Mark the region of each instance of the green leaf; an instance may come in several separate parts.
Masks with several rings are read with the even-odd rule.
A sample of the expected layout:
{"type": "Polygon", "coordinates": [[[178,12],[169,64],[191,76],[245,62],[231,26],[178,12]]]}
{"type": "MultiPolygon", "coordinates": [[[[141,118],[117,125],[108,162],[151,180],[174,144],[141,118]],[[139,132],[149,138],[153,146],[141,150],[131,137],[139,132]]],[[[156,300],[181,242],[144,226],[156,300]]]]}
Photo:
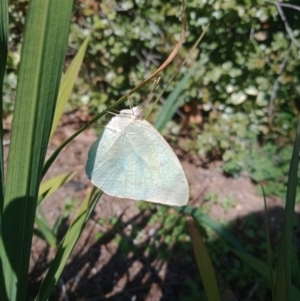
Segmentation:
{"type": "Polygon", "coordinates": [[[234,105],[239,105],[243,103],[247,98],[246,94],[242,91],[240,91],[236,93],[232,93],[231,96],[231,103],[234,105]]]}
{"type": "Polygon", "coordinates": [[[39,204],[43,201],[42,200],[56,191],[62,186],[73,178],[77,173],[76,170],[75,172],[65,173],[52,178],[46,181],[40,185],[39,194],[39,196],[41,196],[41,198],[39,198],[38,204],[39,204]]]}
{"type": "Polygon", "coordinates": [[[6,187],[3,210],[2,229],[0,244],[1,269],[0,288],[1,300],[7,299],[11,301],[26,299],[26,294],[30,253],[33,229],[39,186],[51,128],[67,44],[70,19],[73,4],[72,0],[61,1],[57,0],[31,0],[29,4],[24,39],[21,56],[21,61],[18,74],[18,82],[8,164],[6,187]]]}
{"type": "Polygon", "coordinates": [[[185,86],[188,81],[192,76],[197,69],[202,63],[203,62],[199,62],[193,66],[181,80],[176,87],[168,97],[166,101],[160,110],[154,125],[158,131],[162,131],[165,127],[168,121],[170,121],[179,107],[184,103],[183,98],[184,97],[179,97],[185,87],[185,86]]]}
{"type": "Polygon", "coordinates": [[[231,250],[246,263],[262,276],[262,277],[270,282],[270,275],[269,268],[265,262],[256,258],[249,254],[248,253],[233,249],[231,250]]]}
{"type": "Polygon", "coordinates": [[[56,242],[57,240],[55,235],[51,229],[49,224],[43,211],[39,206],[38,214],[35,219],[35,222],[38,227],[39,228],[34,230],[35,235],[36,235],[42,239],[44,239],[52,248],[56,247],[56,242]]]}
{"type": "Polygon", "coordinates": [[[265,221],[266,241],[266,249],[267,259],[267,263],[269,270],[269,277],[272,295],[272,299],[274,299],[275,294],[274,275],[272,267],[273,257],[271,246],[270,233],[270,231],[268,223],[269,218],[268,217],[267,204],[266,197],[263,186],[260,187],[262,187],[264,202],[265,217],[265,221]]]}
{"type": "Polygon", "coordinates": [[[201,210],[194,208],[190,206],[184,206],[186,207],[179,208],[175,208],[175,210],[184,214],[186,214],[190,215],[194,218],[196,222],[201,224],[203,223],[210,227],[212,229],[219,235],[224,239],[233,247],[238,250],[242,251],[246,251],[243,245],[239,242],[231,232],[221,225],[213,220],[207,215],[202,212],[201,210]]]}
{"type": "MultiPolygon", "coordinates": [[[[6,0],[2,0],[0,3],[0,54],[1,52],[0,59],[0,115],[2,119],[3,113],[3,84],[5,73],[7,56],[8,48],[8,3],[6,0]]],[[[3,205],[4,195],[4,175],[3,152],[3,126],[1,121],[0,126],[0,183],[0,220],[2,219],[1,217],[3,205]]]]}
{"type": "Polygon", "coordinates": [[[281,239],[280,254],[277,269],[277,274],[275,296],[276,301],[286,300],[290,300],[291,294],[292,279],[291,278],[292,270],[291,266],[292,260],[292,249],[293,229],[295,204],[298,176],[299,151],[300,149],[300,121],[299,119],[297,132],[294,145],[293,152],[290,164],[289,174],[287,186],[286,204],[285,208],[284,217],[283,227],[281,239]]]}
{"type": "Polygon", "coordinates": [[[197,228],[192,218],[193,217],[188,217],[187,220],[189,230],[193,247],[193,249],[197,264],[203,283],[206,295],[208,301],[216,301],[220,300],[220,297],[215,272],[213,266],[206,248],[200,233],[197,228]]]}
{"type": "Polygon", "coordinates": [[[61,82],[57,102],[54,117],[51,130],[50,139],[55,131],[59,121],[64,111],[67,102],[69,98],[73,88],[76,79],[84,57],[89,40],[89,35],[85,40],[81,46],[72,62],[64,76],[61,82]]]}
{"type": "Polygon", "coordinates": [[[99,192],[93,197],[95,189],[87,197],[82,204],[78,210],[76,215],[65,236],[59,246],[55,257],[51,264],[48,272],[42,283],[39,291],[35,301],[46,301],[49,297],[62,272],[63,269],[66,264],[69,257],[91,214],[94,207],[102,194],[102,192],[99,192]]]}
{"type": "MultiPolygon", "coordinates": [[[[232,253],[233,252],[246,263],[252,268],[261,276],[269,282],[271,282],[270,273],[269,268],[265,262],[256,258],[251,255],[241,251],[232,249],[232,253]]],[[[291,285],[290,298],[291,299],[284,299],[286,300],[295,301],[299,300],[300,290],[296,287],[293,285],[291,285]]]]}

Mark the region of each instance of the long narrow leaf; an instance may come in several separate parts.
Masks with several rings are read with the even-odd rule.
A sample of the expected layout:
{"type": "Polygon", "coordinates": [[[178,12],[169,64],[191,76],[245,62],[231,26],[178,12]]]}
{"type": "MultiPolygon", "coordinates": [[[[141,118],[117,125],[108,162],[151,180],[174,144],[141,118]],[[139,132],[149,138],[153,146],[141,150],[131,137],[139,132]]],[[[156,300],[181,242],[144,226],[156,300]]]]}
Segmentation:
{"type": "Polygon", "coordinates": [[[97,193],[93,198],[93,191],[84,201],[80,207],[74,219],[67,232],[58,249],[55,257],[51,264],[50,268],[45,278],[42,283],[38,294],[35,300],[38,301],[45,301],[49,298],[51,293],[61,274],[63,269],[66,264],[69,257],[87,222],[94,207],[102,194],[102,192],[97,193]]]}
{"type": "Polygon", "coordinates": [[[193,247],[193,249],[197,264],[203,283],[206,295],[208,301],[216,301],[220,300],[220,297],[218,288],[217,281],[213,266],[206,248],[200,233],[197,228],[192,217],[187,217],[187,222],[190,235],[193,247]]]}
{"type": "Polygon", "coordinates": [[[246,251],[245,250],[244,246],[240,243],[230,231],[215,221],[205,214],[200,210],[190,206],[184,206],[186,207],[178,208],[173,208],[176,210],[184,214],[191,215],[197,223],[203,223],[210,227],[212,229],[233,247],[238,250],[242,251],[246,251]]]}
{"type": "Polygon", "coordinates": [[[269,270],[270,278],[270,283],[272,295],[272,300],[274,300],[275,292],[275,288],[273,270],[272,266],[273,260],[273,256],[271,246],[270,234],[270,230],[268,224],[268,219],[269,221],[268,215],[266,197],[265,192],[263,186],[261,186],[262,188],[264,203],[265,216],[265,221],[266,241],[266,246],[267,262],[269,270]]]}
{"type": "MultiPolygon", "coordinates": [[[[246,249],[241,245],[239,241],[235,238],[231,232],[225,229],[221,225],[216,222],[212,220],[198,209],[194,208],[190,206],[186,206],[182,208],[175,209],[185,214],[191,215],[197,222],[206,224],[208,226],[212,229],[224,239],[232,246],[232,251],[246,263],[248,264],[265,279],[271,283],[270,272],[269,268],[266,263],[261,260],[257,259],[251,255],[247,253],[246,249]]],[[[291,290],[290,299],[286,300],[297,301],[299,298],[300,292],[298,288],[291,284],[291,290]]]]}
{"type": "Polygon", "coordinates": [[[195,64],[181,80],[176,87],[169,96],[165,102],[160,110],[154,125],[158,131],[160,131],[164,129],[167,123],[174,115],[177,110],[183,103],[182,98],[178,97],[182,92],[187,82],[192,76],[197,69],[202,63],[203,62],[199,62],[195,64]]]}
{"type": "MultiPolygon", "coordinates": [[[[7,55],[8,51],[8,4],[7,0],[1,0],[0,3],[0,115],[2,119],[3,113],[3,84],[6,66],[7,55]]],[[[0,220],[1,222],[1,217],[3,205],[4,195],[4,175],[3,152],[3,125],[1,119],[0,126],[0,220]]]]}
{"type": "MultiPolygon", "coordinates": [[[[232,253],[233,252],[241,259],[253,269],[261,276],[270,283],[271,283],[269,268],[265,262],[256,258],[251,255],[241,251],[232,249],[232,253]]],[[[291,290],[290,301],[298,301],[299,299],[300,294],[300,290],[296,287],[293,285],[291,285],[291,290]]]]}
{"type": "Polygon", "coordinates": [[[276,301],[286,300],[290,300],[291,292],[292,278],[291,280],[292,247],[292,238],[294,218],[294,213],[298,175],[299,152],[300,148],[300,119],[299,121],[296,136],[294,144],[293,152],[290,164],[289,174],[288,178],[287,189],[286,202],[284,216],[283,229],[281,239],[280,253],[277,271],[275,298],[276,301]]]}
{"type": "Polygon", "coordinates": [[[43,197],[39,199],[38,204],[40,204],[43,199],[49,196],[56,191],[63,185],[72,179],[78,173],[76,172],[71,172],[69,173],[65,173],[52,178],[48,180],[40,185],[39,194],[40,198],[41,196],[43,197]]]}
{"type": "Polygon", "coordinates": [[[30,0],[26,23],[24,41],[22,48],[21,61],[18,76],[18,82],[8,165],[7,180],[3,209],[2,232],[0,243],[0,253],[2,264],[0,284],[0,294],[6,294],[9,301],[26,300],[27,277],[35,212],[37,203],[38,189],[41,179],[41,173],[49,138],[59,86],[66,49],[68,36],[69,26],[73,1],[69,0],[62,1],[58,0],[30,0]]]}
{"type": "Polygon", "coordinates": [[[269,282],[271,281],[270,276],[269,268],[267,264],[263,261],[254,257],[248,253],[233,249],[232,248],[232,252],[233,252],[246,263],[250,266],[261,276],[269,282]]]}
{"type": "Polygon", "coordinates": [[[87,47],[89,41],[89,37],[87,37],[81,46],[64,76],[61,82],[54,117],[50,137],[51,138],[54,132],[63,113],[67,102],[73,89],[74,84],[76,79],[84,57],[87,47]]]}
{"type": "Polygon", "coordinates": [[[292,281],[295,285],[296,286],[300,288],[300,269],[298,253],[298,246],[293,246],[292,253],[292,277],[293,281],[292,281]]]}
{"type": "Polygon", "coordinates": [[[38,216],[35,218],[35,222],[38,227],[39,228],[34,230],[35,235],[36,235],[42,239],[44,239],[52,248],[56,247],[56,237],[50,227],[45,217],[38,217],[38,216]]]}

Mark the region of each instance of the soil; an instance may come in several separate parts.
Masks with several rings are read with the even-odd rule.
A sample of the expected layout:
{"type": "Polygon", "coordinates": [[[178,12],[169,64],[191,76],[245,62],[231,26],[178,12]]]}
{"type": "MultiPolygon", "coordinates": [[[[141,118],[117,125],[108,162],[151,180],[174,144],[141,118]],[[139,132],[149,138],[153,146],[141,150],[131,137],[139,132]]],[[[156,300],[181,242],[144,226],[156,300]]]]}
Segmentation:
{"type": "MultiPolygon", "coordinates": [[[[178,259],[164,260],[147,255],[146,244],[156,230],[146,225],[151,213],[156,208],[140,211],[135,201],[113,198],[103,194],[96,207],[91,219],[88,223],[75,247],[72,254],[51,298],[53,300],[144,300],[148,301],[179,300],[179,296],[186,293],[180,288],[186,276],[192,278],[198,273],[194,263],[178,259]],[[140,227],[144,242],[136,246],[135,242],[129,241],[129,245],[135,250],[125,256],[120,249],[120,238],[129,237],[128,233],[136,226],[140,227]],[[119,219],[123,228],[116,228],[108,223],[111,218],[119,219]],[[97,221],[102,218],[106,219],[106,223],[102,224],[97,221]],[[96,239],[100,232],[102,234],[101,239],[96,239]]],[[[221,162],[214,162],[205,168],[198,166],[191,160],[183,159],[182,164],[190,186],[190,199],[189,204],[197,208],[201,207],[211,218],[224,224],[234,223],[252,214],[261,215],[264,211],[263,197],[257,193],[256,187],[246,175],[236,178],[225,177],[221,169],[221,162]],[[211,200],[206,200],[209,195],[211,200]]],[[[78,173],[75,177],[43,202],[42,207],[50,224],[54,225],[59,216],[64,214],[66,204],[74,204],[78,206],[93,187],[84,174],[84,168],[88,151],[92,144],[97,138],[93,129],[88,129],[69,144],[61,153],[47,174],[46,180],[62,173],[76,170],[78,173]]],[[[29,300],[34,297],[52,259],[55,255],[55,250],[50,248],[44,241],[35,235],[33,238],[28,297],[29,300]]],[[[78,124],[75,117],[70,116],[64,117],[63,122],[55,134],[48,149],[47,157],[68,137],[76,131],[78,124]]],[[[282,219],[282,202],[275,198],[267,198],[268,205],[271,209],[269,218],[275,228],[280,226],[282,219]]],[[[231,300],[238,297],[234,294],[234,289],[227,288],[222,293],[222,301],[231,300]]],[[[61,229],[62,235],[73,215],[63,219],[61,229]]],[[[6,154],[9,146],[5,146],[6,154]]],[[[176,245],[173,249],[176,254],[176,245]]],[[[168,213],[172,214],[171,208],[168,213]]]]}

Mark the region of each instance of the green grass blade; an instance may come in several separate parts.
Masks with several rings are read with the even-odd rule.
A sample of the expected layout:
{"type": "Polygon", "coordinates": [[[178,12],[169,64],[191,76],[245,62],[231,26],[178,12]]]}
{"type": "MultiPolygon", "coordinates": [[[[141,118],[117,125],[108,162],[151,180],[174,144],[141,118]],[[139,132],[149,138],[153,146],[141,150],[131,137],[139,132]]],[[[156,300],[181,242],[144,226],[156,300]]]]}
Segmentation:
{"type": "MultiPolygon", "coordinates": [[[[8,2],[5,0],[1,0],[0,3],[0,115],[2,119],[3,113],[3,83],[5,74],[6,64],[8,49],[8,2]]],[[[4,174],[3,151],[3,125],[1,120],[0,127],[0,220],[1,222],[1,217],[3,205],[4,195],[4,174]]]]}
{"type": "MultiPolygon", "coordinates": [[[[271,283],[270,273],[269,268],[265,262],[256,258],[251,255],[244,252],[232,249],[232,252],[246,263],[252,268],[261,276],[270,283],[271,283]]],[[[300,292],[298,288],[293,285],[291,285],[291,290],[290,301],[295,301],[299,300],[300,292]]]]}
{"type": "Polygon", "coordinates": [[[184,214],[190,215],[194,218],[197,223],[203,223],[210,227],[212,229],[234,248],[241,251],[245,251],[245,249],[243,245],[239,242],[231,232],[218,223],[213,220],[208,216],[198,209],[190,206],[184,206],[186,207],[178,208],[173,208],[176,210],[184,214]]]}
{"type": "Polygon", "coordinates": [[[55,257],[51,264],[50,268],[45,278],[42,283],[39,291],[35,301],[43,301],[48,300],[53,289],[58,280],[67,261],[72,251],[86,224],[93,209],[102,194],[102,192],[97,193],[93,198],[94,189],[91,194],[86,198],[78,210],[76,215],[65,236],[59,246],[55,257]]]}
{"type": "Polygon", "coordinates": [[[266,246],[267,262],[269,270],[270,283],[272,295],[272,300],[274,300],[275,292],[274,278],[272,265],[273,259],[272,249],[271,249],[270,230],[268,224],[268,219],[269,221],[268,215],[266,197],[265,192],[263,187],[261,184],[263,195],[264,203],[265,217],[265,221],[266,241],[266,246]]]}
{"type": "Polygon", "coordinates": [[[39,228],[34,230],[34,234],[36,235],[47,242],[52,248],[56,247],[56,241],[57,241],[56,237],[50,227],[44,215],[40,216],[42,217],[36,216],[35,221],[35,222],[38,227],[39,228]]]}
{"type": "MultiPolygon", "coordinates": [[[[42,176],[44,176],[47,172],[52,164],[58,156],[60,153],[65,147],[67,145],[81,133],[86,129],[93,123],[107,113],[107,111],[110,111],[117,106],[120,102],[116,102],[116,103],[112,105],[108,108],[96,116],[88,123],[83,126],[77,131],[67,139],[57,148],[46,162],[43,168],[42,176]]],[[[124,101],[124,99],[122,96],[121,100],[124,101]]]]}
{"type": "Polygon", "coordinates": [[[290,166],[287,187],[287,191],[283,226],[281,239],[280,252],[278,264],[277,269],[277,274],[275,296],[276,301],[286,300],[290,300],[291,296],[291,291],[292,281],[291,276],[292,270],[291,266],[292,260],[292,242],[294,218],[295,203],[298,177],[299,149],[300,151],[300,120],[299,120],[290,166]]]}
{"type": "Polygon", "coordinates": [[[298,253],[298,248],[297,246],[293,246],[292,253],[292,277],[294,285],[300,288],[300,267],[298,253]]]}
{"type": "Polygon", "coordinates": [[[197,228],[192,217],[190,215],[187,219],[187,223],[193,247],[193,249],[197,264],[202,280],[206,295],[207,301],[216,301],[220,300],[220,297],[218,288],[217,281],[213,266],[200,233],[197,228]]]}
{"type": "Polygon", "coordinates": [[[63,113],[67,102],[69,98],[73,88],[76,79],[84,57],[87,47],[89,41],[89,37],[87,37],[81,46],[71,64],[62,79],[60,87],[56,106],[55,113],[52,126],[50,137],[51,138],[56,129],[56,128],[63,113]]]}
{"type": "Polygon", "coordinates": [[[75,172],[65,173],[54,177],[46,181],[40,185],[39,194],[39,198],[40,196],[38,203],[39,204],[48,196],[55,192],[62,186],[69,181],[74,178],[74,177],[77,173],[76,170],[75,172]]]}
{"type": "Polygon", "coordinates": [[[156,120],[154,124],[154,125],[158,131],[162,131],[165,127],[168,121],[170,121],[179,107],[184,103],[184,96],[180,97],[179,96],[182,92],[186,84],[200,65],[203,62],[198,62],[193,66],[181,80],[176,87],[169,96],[166,101],[163,105],[159,112],[156,120]]]}
{"type": "Polygon", "coordinates": [[[41,173],[49,138],[59,86],[67,44],[70,19],[73,1],[47,0],[31,0],[29,6],[26,22],[25,33],[21,56],[21,61],[18,74],[18,82],[8,164],[7,179],[3,210],[2,233],[0,244],[0,253],[2,264],[0,284],[0,294],[5,294],[10,301],[19,300],[25,300],[26,296],[27,280],[31,244],[39,184],[41,180],[41,173]]]}
{"type": "Polygon", "coordinates": [[[248,253],[233,249],[231,249],[235,254],[237,256],[250,266],[260,275],[269,282],[271,281],[270,276],[269,268],[267,264],[263,261],[256,258],[249,254],[248,253]]]}

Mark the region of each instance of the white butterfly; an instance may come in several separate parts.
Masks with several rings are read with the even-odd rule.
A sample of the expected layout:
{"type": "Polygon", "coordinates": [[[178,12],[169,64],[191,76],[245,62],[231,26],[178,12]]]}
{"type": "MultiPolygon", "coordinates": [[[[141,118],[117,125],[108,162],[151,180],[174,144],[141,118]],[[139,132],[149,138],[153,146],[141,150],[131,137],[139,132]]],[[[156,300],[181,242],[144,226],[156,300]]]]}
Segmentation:
{"type": "Polygon", "coordinates": [[[138,106],[131,109],[121,110],[119,115],[113,117],[97,140],[90,149],[86,166],[86,174],[93,184],[111,196],[136,200],[141,200],[170,205],[182,206],[187,204],[189,197],[189,187],[184,172],[178,159],[169,145],[155,128],[148,122],[142,118],[142,111],[138,106]]]}

